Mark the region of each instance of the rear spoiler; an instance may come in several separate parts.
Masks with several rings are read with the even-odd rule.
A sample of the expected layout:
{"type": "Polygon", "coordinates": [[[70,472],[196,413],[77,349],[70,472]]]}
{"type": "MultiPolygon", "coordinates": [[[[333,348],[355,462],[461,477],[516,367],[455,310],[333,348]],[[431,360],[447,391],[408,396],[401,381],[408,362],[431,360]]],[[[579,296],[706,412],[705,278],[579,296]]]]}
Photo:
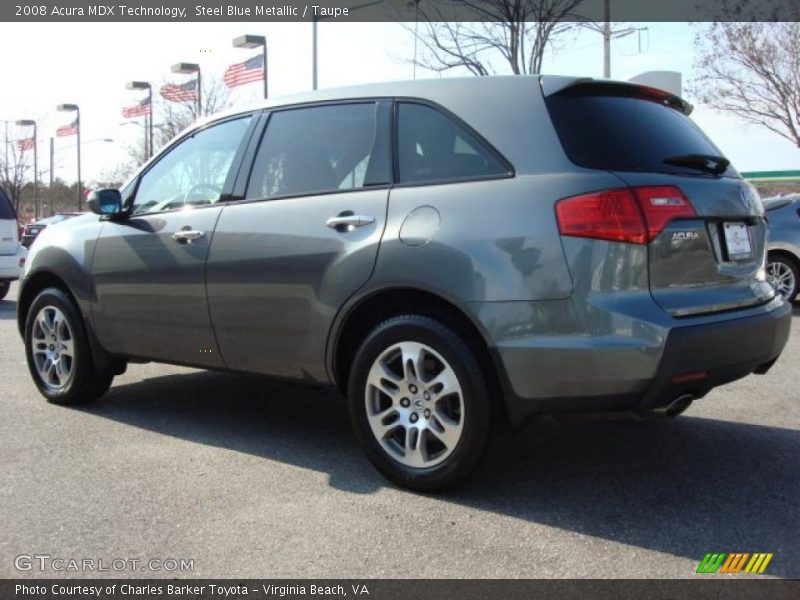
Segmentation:
{"type": "Polygon", "coordinates": [[[589,93],[595,90],[597,94],[618,92],[622,95],[640,96],[645,99],[665,104],[689,116],[694,108],[692,104],[680,97],[664,90],[649,86],[635,83],[605,80],[599,80],[591,78],[581,78],[554,76],[540,76],[540,82],[544,96],[549,97],[568,90],[575,91],[582,89],[589,93]]]}

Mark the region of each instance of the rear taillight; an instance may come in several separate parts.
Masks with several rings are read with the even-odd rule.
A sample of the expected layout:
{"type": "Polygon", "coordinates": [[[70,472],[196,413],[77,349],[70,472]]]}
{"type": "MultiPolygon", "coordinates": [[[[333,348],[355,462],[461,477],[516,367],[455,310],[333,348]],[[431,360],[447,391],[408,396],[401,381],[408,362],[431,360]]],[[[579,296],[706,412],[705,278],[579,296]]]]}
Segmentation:
{"type": "Polygon", "coordinates": [[[561,235],[592,238],[641,244],[647,244],[658,235],[671,220],[678,218],[684,218],[697,216],[689,201],[678,187],[671,186],[646,186],[644,187],[613,189],[563,199],[556,203],[556,215],[561,235]]]}

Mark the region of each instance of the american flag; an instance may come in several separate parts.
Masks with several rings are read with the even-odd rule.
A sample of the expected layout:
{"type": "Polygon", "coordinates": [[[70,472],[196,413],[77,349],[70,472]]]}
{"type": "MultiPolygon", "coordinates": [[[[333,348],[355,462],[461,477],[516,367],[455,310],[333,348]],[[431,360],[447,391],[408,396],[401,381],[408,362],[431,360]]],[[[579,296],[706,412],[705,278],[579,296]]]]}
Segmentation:
{"type": "Polygon", "coordinates": [[[196,94],[197,80],[195,79],[179,85],[177,84],[165,84],[160,89],[160,93],[165,100],[175,102],[196,100],[196,94]]]}
{"type": "Polygon", "coordinates": [[[35,138],[27,138],[25,139],[21,139],[17,140],[17,145],[20,151],[25,151],[33,149],[35,144],[35,138]]]}
{"type": "Polygon", "coordinates": [[[234,64],[228,67],[224,74],[224,82],[230,88],[264,79],[263,64],[264,57],[262,53],[241,63],[234,64]]]}
{"type": "Polygon", "coordinates": [[[60,137],[69,136],[77,134],[79,126],[78,119],[69,124],[61,127],[56,130],[56,135],[60,137]]]}
{"type": "Polygon", "coordinates": [[[151,114],[151,108],[150,97],[148,96],[136,104],[128,107],[123,107],[122,114],[124,118],[132,118],[151,114]]]}

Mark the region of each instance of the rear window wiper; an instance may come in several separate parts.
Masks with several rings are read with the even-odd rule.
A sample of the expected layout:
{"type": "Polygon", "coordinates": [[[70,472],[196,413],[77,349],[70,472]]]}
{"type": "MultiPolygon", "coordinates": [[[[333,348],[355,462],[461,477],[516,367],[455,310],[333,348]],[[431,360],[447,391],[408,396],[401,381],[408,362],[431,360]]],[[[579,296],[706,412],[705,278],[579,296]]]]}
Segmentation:
{"type": "Polygon", "coordinates": [[[724,173],[730,164],[729,160],[721,156],[698,154],[689,154],[668,157],[663,159],[662,163],[679,166],[683,166],[699,170],[718,175],[724,173]]]}

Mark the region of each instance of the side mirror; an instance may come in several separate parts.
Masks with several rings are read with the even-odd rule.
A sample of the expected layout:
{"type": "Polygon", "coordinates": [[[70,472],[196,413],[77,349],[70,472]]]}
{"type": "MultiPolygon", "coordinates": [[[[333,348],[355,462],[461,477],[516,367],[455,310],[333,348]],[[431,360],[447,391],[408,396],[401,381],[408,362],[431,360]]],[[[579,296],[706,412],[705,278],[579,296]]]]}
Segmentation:
{"type": "Polygon", "coordinates": [[[122,213],[122,199],[120,191],[116,189],[93,190],[87,197],[87,204],[91,211],[100,215],[112,215],[122,213]]]}

